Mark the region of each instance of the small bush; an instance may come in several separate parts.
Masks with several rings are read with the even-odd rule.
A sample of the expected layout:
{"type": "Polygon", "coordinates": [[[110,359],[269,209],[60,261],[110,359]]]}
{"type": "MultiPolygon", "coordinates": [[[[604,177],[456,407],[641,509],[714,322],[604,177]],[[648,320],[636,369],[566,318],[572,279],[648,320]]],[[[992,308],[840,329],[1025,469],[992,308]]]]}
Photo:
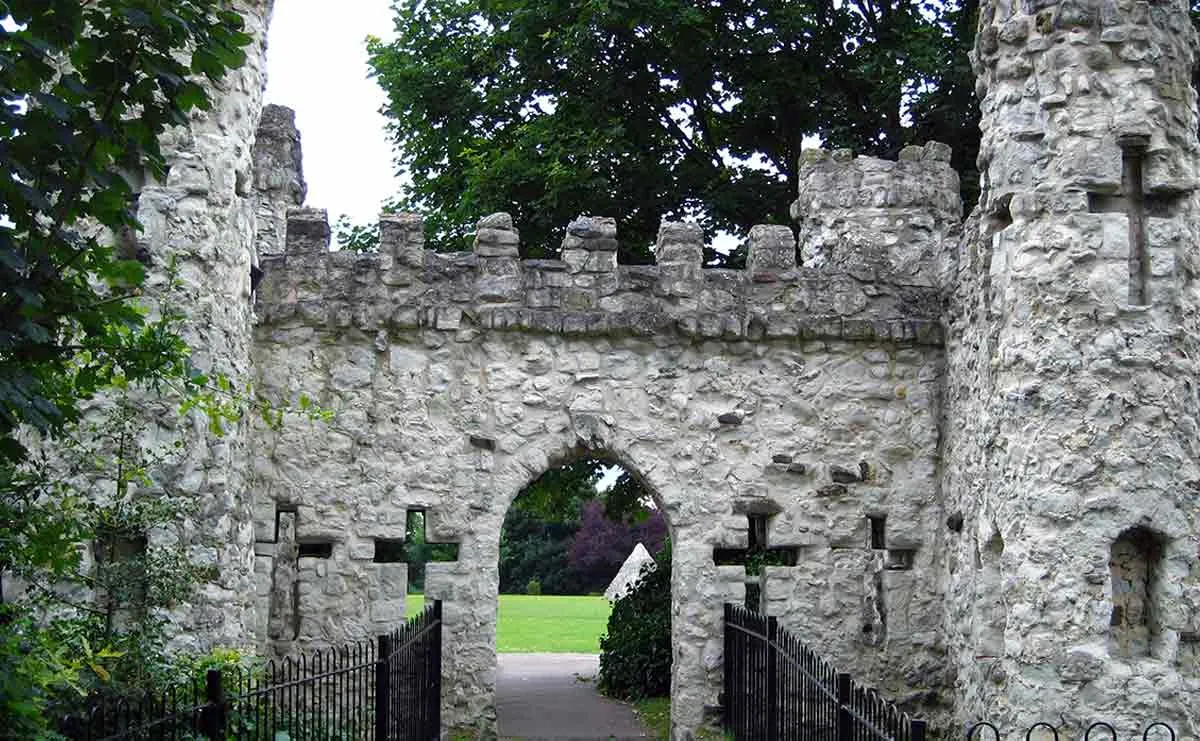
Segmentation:
{"type": "Polygon", "coordinates": [[[671,630],[671,551],[668,543],[656,556],[653,571],[648,565],[644,567],[638,585],[615,603],[608,622],[606,634],[602,637],[598,688],[606,694],[621,699],[637,699],[669,695],[670,690],[672,657],[671,630]]]}
{"type": "Polygon", "coordinates": [[[526,595],[541,595],[542,591],[541,582],[537,577],[529,580],[526,586],[526,595]]]}

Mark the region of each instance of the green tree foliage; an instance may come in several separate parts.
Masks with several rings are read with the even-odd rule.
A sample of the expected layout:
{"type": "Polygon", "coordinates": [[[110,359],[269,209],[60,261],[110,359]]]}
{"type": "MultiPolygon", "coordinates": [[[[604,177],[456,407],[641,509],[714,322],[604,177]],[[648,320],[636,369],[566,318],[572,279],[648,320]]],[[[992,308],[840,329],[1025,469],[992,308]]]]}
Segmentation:
{"type": "Polygon", "coordinates": [[[543,521],[564,524],[578,523],[581,505],[585,502],[597,497],[596,485],[603,477],[606,465],[602,460],[594,458],[580,458],[561,466],[547,471],[519,492],[513,503],[513,508],[543,521]]]}
{"type": "Polygon", "coordinates": [[[655,557],[654,567],[645,566],[638,584],[613,605],[605,634],[600,640],[601,651],[598,684],[601,691],[616,698],[630,700],[668,695],[670,691],[672,657],[671,630],[671,548],[669,542],[655,557]]]}
{"type": "Polygon", "coordinates": [[[160,664],[159,609],[177,599],[193,574],[177,553],[142,547],[155,525],[178,516],[149,481],[128,420],[119,411],[114,436],[98,442],[103,450],[84,442],[94,432],[81,413],[98,395],[136,385],[184,390],[185,407],[209,411],[214,426],[240,414],[239,394],[225,378],[208,378],[190,368],[186,346],[175,330],[182,316],[167,306],[150,307],[141,295],[147,269],[131,244],[137,229],[135,183],[165,175],[167,163],[158,143],[161,135],[210,105],[205,81],[218,81],[245,61],[243,19],[218,0],[0,0],[0,113],[0,351],[0,571],[19,575],[27,591],[24,599],[0,605],[0,714],[15,719],[4,731],[32,739],[47,732],[49,707],[57,700],[104,686],[114,690],[142,685],[160,664]],[[26,446],[30,439],[57,451],[53,461],[42,461],[26,446]],[[100,559],[89,569],[81,559],[79,545],[92,542],[100,559]],[[65,467],[82,450],[90,473],[65,467]],[[87,486],[86,481],[109,481],[112,488],[87,486]],[[83,590],[84,600],[73,597],[72,584],[83,590]]]}
{"type": "Polygon", "coordinates": [[[600,496],[604,502],[605,515],[611,519],[625,521],[643,521],[648,515],[647,505],[652,501],[652,495],[641,479],[625,468],[606,458],[589,456],[578,458],[546,472],[520,492],[513,503],[513,507],[548,522],[559,523],[578,523],[583,504],[600,496]],[[608,471],[617,468],[617,476],[603,493],[598,493],[597,487],[608,471]]]}
{"type": "Polygon", "coordinates": [[[426,214],[432,247],[447,250],[464,249],[474,220],[491,211],[510,211],[520,226],[527,256],[555,254],[566,222],[584,212],[618,217],[623,262],[646,261],[661,218],[696,217],[709,232],[720,229],[743,233],[755,223],[789,223],[788,206],[796,191],[799,153],[805,135],[819,135],[828,146],[849,147],[866,154],[893,155],[913,140],[936,135],[956,148],[958,164],[973,162],[979,139],[967,53],[973,36],[977,0],[941,4],[896,0],[728,0],[703,4],[678,0],[545,0],[431,0],[397,4],[394,42],[369,41],[370,64],[390,99],[387,109],[402,171],[412,178],[397,205],[426,214]]]}
{"type": "Polygon", "coordinates": [[[145,277],[145,268],[134,255],[120,252],[113,236],[137,229],[133,187],[126,177],[163,176],[167,165],[157,139],[169,127],[186,123],[190,112],[211,105],[201,80],[217,80],[246,60],[242,47],[250,42],[241,18],[216,0],[104,0],[83,4],[75,0],[0,1],[0,16],[8,16],[19,30],[0,30],[0,152],[5,164],[0,175],[0,249],[0,461],[20,461],[26,453],[15,435],[20,424],[55,433],[78,417],[80,402],[117,383],[190,377],[186,346],[172,330],[173,315],[150,319],[135,300],[145,277]]]}
{"type": "Polygon", "coordinates": [[[544,594],[586,594],[604,590],[650,518],[652,507],[652,496],[637,476],[620,466],[616,477],[605,491],[598,493],[597,486],[615,464],[604,458],[582,457],[546,472],[518,493],[505,519],[500,542],[500,593],[524,593],[529,582],[537,579],[544,594]],[[611,535],[620,540],[621,557],[616,561],[595,557],[605,544],[597,542],[611,535]],[[587,540],[586,547],[581,549],[580,538],[587,540]],[[603,519],[603,528],[594,520],[603,519]]]}
{"type": "Polygon", "coordinates": [[[526,594],[530,581],[539,581],[540,592],[546,594],[580,594],[589,591],[578,574],[570,566],[570,554],[579,526],[577,519],[564,522],[545,520],[514,505],[508,513],[501,533],[499,570],[500,574],[500,592],[506,594],[526,594]]]}
{"type": "Polygon", "coordinates": [[[166,536],[180,519],[194,517],[195,503],[164,488],[151,478],[151,470],[170,464],[181,451],[176,447],[149,449],[140,442],[145,436],[142,412],[124,397],[109,401],[101,421],[82,423],[58,440],[52,458],[39,449],[20,480],[33,499],[54,503],[55,515],[29,538],[29,530],[7,530],[0,533],[0,552],[11,554],[33,547],[48,547],[46,557],[6,561],[7,591],[18,598],[0,607],[0,709],[13,717],[20,731],[15,737],[41,737],[59,718],[86,711],[86,702],[100,694],[135,695],[177,679],[176,666],[165,650],[168,625],[163,611],[188,598],[205,571],[191,562],[183,545],[169,539],[151,544],[149,535],[166,536]],[[79,493],[81,482],[88,482],[86,497],[79,493]],[[61,542],[46,536],[51,529],[61,542]]]}
{"type": "Polygon", "coordinates": [[[342,215],[335,223],[333,231],[335,239],[339,249],[362,254],[378,253],[379,249],[380,234],[378,223],[367,225],[354,224],[347,215],[342,215]]]}

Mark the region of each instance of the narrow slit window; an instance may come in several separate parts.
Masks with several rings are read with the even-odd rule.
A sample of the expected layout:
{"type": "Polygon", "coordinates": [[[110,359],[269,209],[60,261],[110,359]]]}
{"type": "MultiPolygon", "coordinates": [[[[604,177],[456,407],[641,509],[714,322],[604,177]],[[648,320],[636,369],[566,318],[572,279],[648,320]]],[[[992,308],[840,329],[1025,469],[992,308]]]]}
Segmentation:
{"type": "Polygon", "coordinates": [[[332,555],[333,545],[332,541],[308,541],[298,543],[298,556],[302,558],[309,557],[314,558],[329,559],[332,555]]]}
{"type": "Polygon", "coordinates": [[[870,526],[870,547],[875,550],[881,550],[885,549],[886,536],[885,529],[886,517],[881,515],[869,515],[868,518],[870,526]]]}
{"type": "Polygon", "coordinates": [[[1159,617],[1156,611],[1155,598],[1162,551],[1162,541],[1157,534],[1145,528],[1138,527],[1126,531],[1112,543],[1110,551],[1110,570],[1112,603],[1110,619],[1110,643],[1115,654],[1128,658],[1150,655],[1152,645],[1159,632],[1159,617]]]}

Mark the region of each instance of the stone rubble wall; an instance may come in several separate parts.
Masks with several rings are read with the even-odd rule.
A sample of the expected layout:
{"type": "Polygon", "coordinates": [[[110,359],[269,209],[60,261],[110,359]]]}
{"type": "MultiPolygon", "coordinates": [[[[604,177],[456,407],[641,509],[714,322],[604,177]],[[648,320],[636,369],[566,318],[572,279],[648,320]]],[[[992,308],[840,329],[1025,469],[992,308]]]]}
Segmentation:
{"type": "Polygon", "coordinates": [[[296,126],[294,110],[270,103],[264,107],[258,127],[253,151],[254,183],[257,199],[256,215],[258,228],[255,236],[256,258],[281,254],[284,250],[288,209],[302,206],[307,193],[307,187],[303,175],[300,133],[296,126]]]}
{"type": "MultiPolygon", "coordinates": [[[[250,502],[257,525],[254,537],[256,643],[278,654],[286,654],[299,634],[301,616],[296,609],[300,593],[294,511],[278,512],[274,502],[267,502],[254,490],[250,502]]],[[[282,106],[268,105],[263,108],[252,153],[254,163],[255,205],[257,228],[254,242],[255,266],[259,271],[265,258],[282,254],[284,250],[288,211],[302,205],[308,190],[303,173],[301,137],[296,125],[294,111],[282,106]]],[[[271,434],[260,425],[256,435],[271,434]]]]}
{"type": "Polygon", "coordinates": [[[951,147],[935,141],[925,145],[904,147],[896,161],[867,157],[853,158],[848,150],[806,150],[801,156],[799,176],[799,197],[790,210],[800,229],[799,243],[804,266],[829,265],[865,281],[884,280],[930,286],[945,286],[948,281],[953,255],[944,247],[956,238],[963,218],[958,175],[953,169],[936,163],[950,163],[951,147]]]}
{"type": "Polygon", "coordinates": [[[922,554],[906,577],[916,589],[888,594],[889,610],[921,626],[936,625],[942,609],[927,536],[941,515],[936,500],[936,388],[940,371],[940,348],[832,340],[743,342],[622,336],[586,337],[485,330],[396,329],[373,334],[292,322],[261,327],[255,352],[263,390],[274,395],[319,390],[318,400],[336,415],[329,425],[290,421],[280,434],[260,442],[255,488],[266,500],[295,506],[297,540],[333,542],[330,559],[300,558],[299,648],[370,635],[379,628],[379,610],[401,609],[405,580],[402,565],[372,563],[374,538],[403,538],[406,510],[426,509],[430,539],[460,544],[459,561],[427,565],[426,597],[446,599],[447,718],[458,724],[493,715],[495,602],[500,531],[509,505],[521,487],[585,449],[606,453],[645,479],[668,516],[674,545],[676,719],[681,726],[695,729],[704,706],[714,704],[721,679],[721,603],[741,599],[742,567],[716,567],[714,547],[746,547],[747,520],[738,507],[752,501],[772,501],[781,510],[773,544],[805,546],[800,578],[768,576],[767,593],[780,617],[860,676],[895,686],[909,678],[925,689],[939,677],[925,674],[923,628],[897,621],[880,644],[859,642],[865,600],[863,571],[840,573],[837,553],[867,550],[863,524],[868,511],[895,513],[894,538],[922,554]],[[838,485],[841,471],[858,469],[864,460],[873,472],[867,481],[838,485]],[[804,598],[787,604],[775,596],[783,588],[804,598]]]}
{"type": "MultiPolygon", "coordinates": [[[[193,364],[202,371],[226,374],[237,389],[251,379],[250,354],[252,311],[250,273],[254,258],[255,215],[253,198],[254,166],[251,151],[260,117],[264,85],[266,28],[273,3],[269,0],[237,0],[231,7],[245,18],[245,31],[253,37],[245,65],[209,87],[213,108],[193,113],[188,125],[169,130],[159,143],[171,167],[164,182],[148,182],[138,196],[138,218],[144,228],[136,238],[148,261],[147,295],[187,309],[181,333],[192,349],[193,364]],[[180,286],[167,285],[168,265],[174,262],[180,286]]],[[[149,438],[159,443],[182,441],[183,458],[173,459],[156,477],[197,509],[195,514],[160,532],[151,533],[149,547],[171,547],[183,541],[194,563],[211,570],[213,578],[200,586],[194,599],[171,610],[170,616],[179,629],[171,641],[176,650],[205,651],[214,646],[253,646],[254,640],[253,527],[247,481],[248,475],[247,422],[228,426],[225,436],[212,436],[202,415],[177,416],[175,400],[158,400],[148,404],[149,438]]]]}
{"type": "Polygon", "coordinates": [[[613,219],[583,216],[569,225],[562,260],[520,260],[517,256],[517,233],[506,214],[491,215],[479,223],[474,252],[442,254],[423,249],[423,223],[416,215],[381,216],[382,245],[377,256],[328,251],[330,231],[324,210],[296,209],[289,212],[287,250],[282,258],[264,258],[263,268],[267,275],[259,295],[258,314],[265,324],[300,318],[310,324],[373,329],[431,327],[449,331],[463,326],[583,335],[617,333],[648,335],[678,332],[694,338],[758,339],[840,339],[940,345],[940,293],[928,285],[866,281],[831,266],[808,267],[784,263],[796,250],[788,228],[764,226],[751,230],[749,270],[701,270],[702,234],[694,224],[664,222],[655,248],[663,262],[650,266],[617,266],[613,219]]]}
{"type": "MultiPolygon", "coordinates": [[[[775,510],[769,544],[801,549],[799,567],[771,567],[766,578],[767,608],[847,669],[883,686],[936,693],[945,677],[929,663],[943,606],[930,534],[942,516],[937,497],[937,417],[942,354],[935,266],[890,278],[888,264],[878,265],[870,282],[834,265],[796,266],[796,242],[786,226],[752,230],[748,270],[701,270],[703,236],[695,225],[663,223],[653,266],[617,266],[614,220],[583,216],[568,227],[561,260],[519,260],[517,230],[504,213],[483,218],[471,254],[443,255],[425,251],[421,220],[407,215],[382,217],[379,255],[329,252],[329,226],[322,211],[291,210],[285,254],[263,259],[254,356],[260,386],[273,399],[307,393],[335,414],[330,425],[290,420],[278,434],[263,430],[255,446],[256,537],[264,554],[278,552],[277,512],[295,510],[295,542],[332,544],[329,558],[300,557],[294,574],[275,564],[269,611],[299,616],[270,622],[277,651],[371,635],[403,609],[404,564],[375,563],[375,539],[403,538],[407,510],[427,510],[427,537],[460,545],[458,562],[428,564],[426,596],[446,600],[445,713],[449,724],[494,723],[495,629],[500,528],[513,497],[540,474],[588,450],[606,454],[645,479],[667,516],[673,539],[674,726],[679,739],[697,729],[720,689],[722,603],[744,599],[745,568],[715,565],[713,549],[748,546],[747,510],[775,510]],[[867,532],[868,514],[887,514],[889,546],[912,554],[910,566],[880,575],[867,532]]],[[[930,169],[949,182],[944,160],[906,164],[930,169]]],[[[905,229],[923,218],[898,212],[891,222],[905,229]]],[[[881,221],[876,238],[892,240],[881,221]]]]}
{"type": "Polygon", "coordinates": [[[963,723],[985,717],[1007,730],[1057,718],[1078,730],[1101,718],[1126,734],[1152,720],[1170,721],[1183,736],[1200,734],[1200,672],[1195,645],[1200,639],[1200,533],[1197,368],[1196,244],[1200,241],[1197,195],[1196,95],[1190,84],[1196,41],[1185,2],[1069,2],[987,3],[982,8],[975,57],[983,113],[980,163],[983,191],[979,208],[965,230],[947,326],[942,486],[947,514],[945,566],[948,610],[945,629],[957,669],[956,712],[963,723]],[[1114,592],[1127,588],[1115,571],[1147,572],[1110,566],[1115,541],[1137,527],[1152,531],[1159,544],[1148,582],[1155,634],[1141,656],[1114,651],[1114,592]],[[1138,249],[1127,212],[1103,206],[1136,194],[1122,174],[1131,145],[1144,170],[1146,299],[1135,299],[1129,251],[1138,249]]]}
{"type": "MultiPolygon", "coordinates": [[[[1173,722],[1184,737],[1200,735],[1193,698],[1200,695],[1200,532],[1196,364],[1198,338],[1196,93],[1190,86],[1196,41],[1183,0],[1041,0],[982,3],[975,61],[982,104],[981,203],[964,225],[946,149],[936,144],[905,149],[898,162],[806,152],[794,212],[798,227],[755,226],[746,271],[702,270],[703,236],[693,224],[663,223],[652,266],[618,266],[615,221],[585,216],[569,224],[560,260],[520,260],[517,226],[503,213],[480,220],[472,253],[445,255],[425,251],[421,219],[407,215],[382,217],[380,252],[372,256],[331,252],[325,212],[304,209],[297,133],[283,110],[267,116],[259,152],[249,155],[261,92],[260,52],[178,142],[171,183],[142,193],[148,243],[181,253],[200,357],[281,401],[307,393],[336,414],[330,425],[290,419],[280,433],[254,426],[249,484],[245,429],[218,441],[197,430],[179,478],[207,508],[204,522],[190,523],[195,552],[220,570],[194,611],[194,631],[213,642],[241,641],[252,629],[277,652],[374,635],[403,612],[406,565],[376,562],[376,539],[402,538],[408,509],[426,510],[429,539],[460,544],[458,562],[428,565],[428,596],[446,600],[446,722],[493,724],[498,532],[514,495],[546,470],[584,452],[604,453],[645,479],[670,521],[674,549],[674,739],[690,738],[720,690],[722,601],[743,599],[749,578],[741,566],[715,566],[713,549],[748,545],[747,512],[772,512],[768,545],[797,549],[797,566],[765,568],[765,608],[848,671],[937,715],[940,702],[959,724],[986,717],[1008,731],[1047,718],[1074,726],[1104,718],[1126,734],[1150,718],[1173,722]],[[263,271],[251,343],[248,301],[253,236],[263,271]],[[1132,190],[1131,155],[1142,172],[1141,199],[1132,190]],[[1144,199],[1142,237],[1128,214],[1144,199]]],[[[252,31],[261,38],[269,2],[245,3],[252,31]]]]}

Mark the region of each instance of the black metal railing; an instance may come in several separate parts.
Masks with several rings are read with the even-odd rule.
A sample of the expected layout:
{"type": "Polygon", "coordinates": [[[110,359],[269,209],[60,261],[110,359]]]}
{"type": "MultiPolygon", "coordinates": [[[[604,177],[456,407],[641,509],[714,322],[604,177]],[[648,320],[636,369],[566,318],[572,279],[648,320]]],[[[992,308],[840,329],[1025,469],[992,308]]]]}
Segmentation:
{"type": "Polygon", "coordinates": [[[379,637],[376,690],[376,739],[435,740],[440,738],[441,640],[441,602],[436,600],[421,615],[390,634],[379,637]]]}
{"type": "Polygon", "coordinates": [[[795,741],[925,741],[926,722],[911,718],[872,689],[859,686],[848,674],[842,673],[777,624],[777,620],[732,604],[726,604],[724,636],[724,727],[736,740],[795,741]]]}
{"type": "Polygon", "coordinates": [[[63,718],[59,731],[68,738],[90,741],[177,741],[196,739],[254,741],[273,741],[279,738],[326,740],[345,739],[384,741],[438,739],[440,732],[442,602],[434,601],[402,627],[373,641],[352,643],[267,663],[262,668],[226,667],[207,671],[203,683],[196,682],[151,696],[109,699],[95,703],[87,715],[63,718]]]}
{"type": "Polygon", "coordinates": [[[1039,739],[1056,741],[1080,738],[1084,741],[1116,741],[1120,738],[1147,741],[1173,741],[1177,738],[1175,730],[1170,724],[1160,721],[1152,722],[1129,733],[1119,733],[1114,725],[1104,721],[1097,721],[1089,724],[1079,737],[1078,730],[1081,726],[1072,727],[1065,723],[1057,725],[1046,722],[1035,723],[1021,733],[1013,734],[1003,734],[997,726],[989,722],[979,722],[970,726],[966,734],[967,741],[1001,741],[1006,738],[1019,738],[1028,741],[1039,739]]]}

